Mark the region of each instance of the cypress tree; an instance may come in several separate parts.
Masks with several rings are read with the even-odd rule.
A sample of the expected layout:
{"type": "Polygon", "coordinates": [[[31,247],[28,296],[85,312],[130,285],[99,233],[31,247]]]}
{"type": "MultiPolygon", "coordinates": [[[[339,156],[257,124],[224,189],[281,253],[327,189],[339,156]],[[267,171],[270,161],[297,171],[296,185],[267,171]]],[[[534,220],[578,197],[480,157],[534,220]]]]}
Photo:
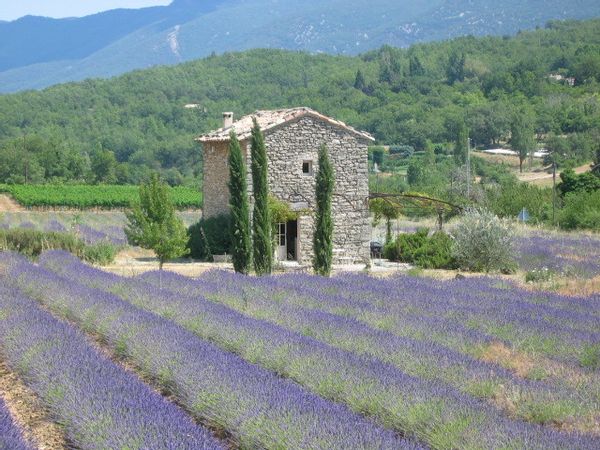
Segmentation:
{"type": "Polygon", "coordinates": [[[318,170],[316,178],[316,201],[317,209],[315,219],[315,231],[313,241],[314,258],[313,263],[313,267],[315,272],[320,275],[326,276],[330,275],[332,266],[333,244],[332,240],[333,232],[333,223],[331,213],[332,196],[334,187],[334,173],[333,168],[329,159],[327,147],[323,144],[319,150],[318,161],[318,170]]]}
{"type": "Polygon", "coordinates": [[[468,130],[465,123],[462,120],[459,124],[457,131],[454,152],[454,157],[455,161],[458,165],[462,165],[466,163],[467,158],[468,146],[468,130]]]}
{"type": "Polygon", "coordinates": [[[366,82],[363,74],[361,70],[359,69],[358,69],[356,74],[354,86],[355,89],[363,91],[364,90],[366,86],[366,82]]]}
{"type": "Polygon", "coordinates": [[[229,154],[229,183],[231,223],[232,261],[236,272],[244,274],[248,274],[250,268],[252,252],[251,245],[251,234],[249,216],[249,208],[247,192],[246,169],[243,158],[240,144],[234,131],[231,131],[230,135],[229,154]]]}
{"type": "Polygon", "coordinates": [[[255,118],[253,121],[251,144],[251,168],[253,185],[254,201],[252,229],[253,229],[253,258],[255,271],[259,275],[270,274],[272,269],[272,257],[271,223],[268,202],[267,158],[264,137],[255,118]]]}

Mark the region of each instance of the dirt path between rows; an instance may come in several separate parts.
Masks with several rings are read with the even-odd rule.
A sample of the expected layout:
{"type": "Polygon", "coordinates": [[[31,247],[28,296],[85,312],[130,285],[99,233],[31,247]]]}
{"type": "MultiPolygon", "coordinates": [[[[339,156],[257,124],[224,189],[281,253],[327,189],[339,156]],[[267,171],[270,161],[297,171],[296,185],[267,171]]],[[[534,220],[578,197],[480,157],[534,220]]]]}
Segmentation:
{"type": "Polygon", "coordinates": [[[61,450],[67,448],[64,436],[59,425],[51,421],[39,399],[27,386],[25,386],[18,376],[8,368],[4,362],[0,360],[0,395],[4,400],[15,422],[23,431],[25,436],[30,442],[34,443],[39,450],[61,450]]]}

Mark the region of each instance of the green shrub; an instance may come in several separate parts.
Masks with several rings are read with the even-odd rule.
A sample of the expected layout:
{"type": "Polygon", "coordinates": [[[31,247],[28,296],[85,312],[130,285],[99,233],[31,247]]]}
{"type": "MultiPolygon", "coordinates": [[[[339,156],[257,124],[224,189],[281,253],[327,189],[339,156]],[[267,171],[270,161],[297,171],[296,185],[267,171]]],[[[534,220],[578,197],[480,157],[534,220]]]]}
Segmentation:
{"type": "Polygon", "coordinates": [[[454,243],[452,252],[460,268],[476,272],[490,272],[494,271],[507,272],[513,272],[516,268],[513,247],[513,233],[507,224],[491,212],[484,210],[469,210],[463,217],[461,222],[454,229],[454,243]]]}
{"type": "Polygon", "coordinates": [[[43,251],[50,250],[64,250],[79,256],[82,254],[85,244],[73,234],[61,232],[45,232],[37,230],[20,228],[14,228],[16,229],[0,230],[0,250],[15,251],[31,258],[37,258],[43,251]]]}
{"type": "Polygon", "coordinates": [[[543,282],[550,281],[555,274],[549,269],[544,267],[539,269],[534,269],[526,272],[525,277],[525,282],[543,282]]]}
{"type": "Polygon", "coordinates": [[[588,192],[578,191],[566,195],[564,206],[559,215],[559,221],[560,227],[568,230],[577,229],[587,229],[600,230],[600,191],[588,192]]]}
{"type": "Polygon", "coordinates": [[[43,252],[49,250],[62,250],[67,251],[89,262],[101,265],[106,265],[112,263],[119,249],[110,242],[104,241],[91,245],[87,245],[80,239],[72,233],[64,232],[46,232],[32,229],[14,228],[16,229],[0,230],[0,251],[16,251],[30,258],[36,258],[43,252]]]}
{"type": "Polygon", "coordinates": [[[102,265],[106,265],[111,264],[114,260],[118,251],[117,247],[111,243],[106,241],[101,241],[95,244],[85,246],[82,253],[82,258],[87,261],[94,264],[102,265]]]}
{"type": "Polygon", "coordinates": [[[206,260],[212,260],[212,255],[231,254],[230,215],[221,215],[214,217],[201,220],[188,228],[188,247],[190,250],[190,256],[195,259],[206,260]],[[201,229],[204,233],[204,237],[202,236],[201,229]]]}
{"type": "Polygon", "coordinates": [[[522,209],[526,208],[530,216],[530,222],[539,223],[547,220],[551,218],[552,210],[552,189],[539,187],[527,183],[515,182],[505,182],[501,184],[486,188],[486,204],[491,211],[500,217],[513,218],[517,218],[522,209]]]}
{"type": "Polygon", "coordinates": [[[430,237],[428,228],[422,228],[413,233],[404,233],[397,236],[396,240],[389,242],[384,248],[384,257],[393,261],[404,262],[414,264],[422,268],[433,269],[450,269],[456,267],[456,263],[452,255],[452,238],[442,231],[434,232],[430,237]]]}

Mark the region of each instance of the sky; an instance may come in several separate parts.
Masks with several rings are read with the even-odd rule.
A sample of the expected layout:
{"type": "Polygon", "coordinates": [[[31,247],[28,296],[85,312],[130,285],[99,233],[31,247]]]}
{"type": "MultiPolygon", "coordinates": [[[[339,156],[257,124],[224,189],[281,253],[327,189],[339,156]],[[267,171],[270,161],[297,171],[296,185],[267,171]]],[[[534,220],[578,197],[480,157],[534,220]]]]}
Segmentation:
{"type": "Polygon", "coordinates": [[[138,8],[149,6],[165,5],[169,4],[173,0],[0,0],[0,20],[14,20],[25,15],[38,15],[57,18],[78,16],[78,17],[117,8],[138,8]]]}

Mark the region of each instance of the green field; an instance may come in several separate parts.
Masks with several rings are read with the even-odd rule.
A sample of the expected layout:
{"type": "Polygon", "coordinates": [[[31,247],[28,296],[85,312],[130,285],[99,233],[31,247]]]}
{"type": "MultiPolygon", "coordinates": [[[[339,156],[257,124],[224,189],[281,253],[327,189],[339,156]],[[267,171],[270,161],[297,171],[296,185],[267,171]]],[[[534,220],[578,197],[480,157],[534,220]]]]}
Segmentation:
{"type": "MultiPolygon", "coordinates": [[[[0,184],[0,192],[7,192],[20,204],[27,207],[65,207],[78,209],[93,208],[118,208],[127,207],[138,198],[138,187],[129,185],[12,185],[0,184]]],[[[176,208],[181,209],[200,208],[202,204],[202,194],[194,189],[182,187],[174,187],[170,189],[171,197],[176,208]]]]}

